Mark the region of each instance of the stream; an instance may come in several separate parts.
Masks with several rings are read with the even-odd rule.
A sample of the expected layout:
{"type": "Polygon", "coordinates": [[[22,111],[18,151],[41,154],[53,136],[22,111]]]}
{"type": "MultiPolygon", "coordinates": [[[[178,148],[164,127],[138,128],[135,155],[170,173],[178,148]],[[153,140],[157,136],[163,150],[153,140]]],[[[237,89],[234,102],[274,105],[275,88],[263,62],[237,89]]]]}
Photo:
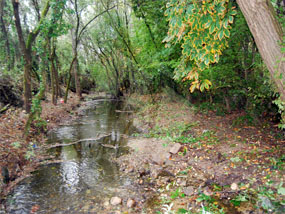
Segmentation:
{"type": "Polygon", "coordinates": [[[107,213],[111,210],[106,210],[106,205],[112,196],[127,197],[132,193],[132,180],[125,176],[121,175],[118,167],[112,160],[117,157],[128,152],[126,136],[130,135],[133,130],[129,112],[118,111],[123,108],[124,103],[116,101],[106,100],[94,100],[87,103],[88,107],[82,110],[80,117],[71,124],[61,126],[49,134],[48,144],[66,144],[66,146],[61,146],[53,148],[49,152],[57,157],[61,162],[57,163],[48,164],[41,167],[30,177],[24,180],[19,184],[8,198],[6,205],[8,213],[20,214],[25,213],[107,213]]]}

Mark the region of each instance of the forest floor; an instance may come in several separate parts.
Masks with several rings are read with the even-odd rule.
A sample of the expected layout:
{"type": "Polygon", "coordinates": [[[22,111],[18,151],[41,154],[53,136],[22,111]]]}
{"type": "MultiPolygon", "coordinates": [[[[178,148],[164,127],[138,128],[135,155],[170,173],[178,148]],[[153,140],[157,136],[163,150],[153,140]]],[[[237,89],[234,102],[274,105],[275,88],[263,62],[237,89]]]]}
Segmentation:
{"type": "Polygon", "coordinates": [[[23,137],[23,132],[26,119],[27,121],[28,116],[23,109],[12,107],[0,116],[0,156],[1,178],[0,185],[1,199],[2,201],[12,188],[25,177],[29,176],[31,171],[34,171],[36,167],[40,165],[43,161],[48,159],[43,148],[45,145],[47,133],[61,123],[67,120],[71,120],[73,116],[72,114],[73,110],[79,106],[80,102],[76,95],[74,93],[70,93],[69,98],[67,103],[59,103],[55,106],[52,104],[50,95],[48,94],[46,99],[42,103],[42,107],[41,120],[36,121],[32,124],[29,136],[26,140],[23,137]],[[9,174],[9,181],[7,185],[3,181],[3,176],[7,176],[7,169],[9,174]]]}
{"type": "MultiPolygon", "coordinates": [[[[121,169],[125,173],[134,175],[137,185],[142,187],[145,191],[144,201],[138,205],[143,209],[143,213],[228,213],[232,214],[239,213],[285,213],[285,201],[284,174],[285,160],[284,133],[277,128],[276,124],[266,121],[259,121],[258,125],[250,126],[243,124],[244,112],[238,112],[217,116],[215,111],[210,111],[205,114],[198,111],[187,101],[174,94],[170,95],[164,93],[151,96],[143,96],[133,95],[128,98],[128,102],[135,107],[137,112],[134,116],[134,125],[141,131],[131,138],[128,144],[133,150],[130,154],[120,157],[118,161],[121,169]]],[[[141,213],[133,211],[129,213],[141,213]]]]}

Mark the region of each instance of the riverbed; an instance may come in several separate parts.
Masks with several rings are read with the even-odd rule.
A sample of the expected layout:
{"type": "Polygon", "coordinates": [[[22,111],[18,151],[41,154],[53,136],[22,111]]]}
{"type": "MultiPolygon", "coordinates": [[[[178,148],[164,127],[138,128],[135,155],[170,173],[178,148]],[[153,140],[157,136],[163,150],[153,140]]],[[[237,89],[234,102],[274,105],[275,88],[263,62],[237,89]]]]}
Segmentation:
{"type": "Polygon", "coordinates": [[[105,213],[117,209],[109,204],[110,198],[116,196],[127,199],[135,191],[132,186],[132,180],[127,176],[121,174],[117,165],[113,160],[122,155],[128,153],[127,138],[134,130],[132,126],[132,122],[129,111],[122,111],[125,103],[113,100],[102,99],[88,102],[86,107],[80,113],[80,117],[70,123],[61,126],[49,134],[49,138],[48,142],[51,146],[63,144],[62,146],[56,146],[48,152],[56,156],[57,163],[44,165],[34,172],[32,176],[24,180],[14,190],[7,200],[7,212],[10,213],[79,213],[105,213]]]}

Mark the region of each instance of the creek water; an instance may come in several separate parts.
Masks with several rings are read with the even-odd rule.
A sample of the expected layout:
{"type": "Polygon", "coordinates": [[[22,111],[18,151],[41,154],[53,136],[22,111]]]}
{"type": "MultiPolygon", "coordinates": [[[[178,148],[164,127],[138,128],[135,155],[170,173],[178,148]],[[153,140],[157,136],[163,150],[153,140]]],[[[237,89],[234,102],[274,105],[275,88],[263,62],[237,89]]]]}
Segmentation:
{"type": "Polygon", "coordinates": [[[54,148],[50,152],[56,156],[62,162],[44,165],[31,176],[19,184],[8,198],[6,206],[8,213],[20,214],[25,213],[65,213],[110,213],[105,210],[104,203],[114,196],[128,196],[132,190],[131,179],[125,176],[121,175],[117,165],[112,160],[117,157],[128,152],[125,136],[130,134],[133,130],[131,121],[128,112],[117,111],[122,108],[123,103],[121,102],[106,100],[97,100],[88,102],[89,107],[84,110],[81,117],[69,125],[61,126],[49,135],[49,143],[53,144],[58,143],[69,144],[73,142],[78,142],[71,145],[62,146],[54,148]]]}

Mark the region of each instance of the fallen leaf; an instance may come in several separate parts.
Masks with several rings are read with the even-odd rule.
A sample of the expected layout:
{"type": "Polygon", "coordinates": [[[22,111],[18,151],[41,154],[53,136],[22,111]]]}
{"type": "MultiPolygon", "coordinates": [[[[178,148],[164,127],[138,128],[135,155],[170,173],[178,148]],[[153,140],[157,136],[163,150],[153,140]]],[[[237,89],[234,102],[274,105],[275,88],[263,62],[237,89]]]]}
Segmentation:
{"type": "Polygon", "coordinates": [[[31,211],[31,213],[33,213],[37,212],[40,208],[40,206],[36,204],[37,205],[32,206],[31,211]]]}

